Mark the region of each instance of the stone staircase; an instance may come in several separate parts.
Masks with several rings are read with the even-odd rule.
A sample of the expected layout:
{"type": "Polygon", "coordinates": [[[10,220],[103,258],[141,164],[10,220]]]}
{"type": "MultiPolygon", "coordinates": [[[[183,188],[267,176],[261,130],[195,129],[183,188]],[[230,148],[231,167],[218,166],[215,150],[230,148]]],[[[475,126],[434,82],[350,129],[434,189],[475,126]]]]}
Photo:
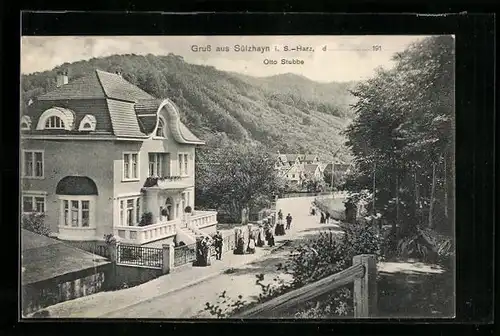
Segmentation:
{"type": "Polygon", "coordinates": [[[208,235],[199,230],[194,229],[189,227],[182,227],[184,228],[180,228],[179,227],[177,240],[180,241],[184,241],[185,244],[192,244],[196,243],[197,238],[202,238],[210,235],[208,235]]]}

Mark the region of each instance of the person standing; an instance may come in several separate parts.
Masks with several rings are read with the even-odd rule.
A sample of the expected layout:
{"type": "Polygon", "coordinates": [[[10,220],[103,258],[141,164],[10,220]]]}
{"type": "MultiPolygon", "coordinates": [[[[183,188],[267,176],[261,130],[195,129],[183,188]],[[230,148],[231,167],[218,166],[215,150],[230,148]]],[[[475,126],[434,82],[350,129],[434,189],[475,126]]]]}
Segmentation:
{"type": "Polygon", "coordinates": [[[249,241],[247,249],[247,253],[252,254],[256,253],[255,252],[255,238],[253,234],[250,234],[249,239],[249,241]]]}
{"type": "Polygon", "coordinates": [[[271,229],[270,231],[269,229],[268,234],[268,246],[272,247],[275,246],[275,242],[274,235],[271,229]]]}
{"type": "Polygon", "coordinates": [[[278,213],[278,224],[281,224],[283,220],[283,214],[281,208],[278,213]]]}
{"type": "Polygon", "coordinates": [[[216,256],[216,260],[221,260],[222,255],[223,243],[223,238],[219,230],[217,232],[214,238],[215,242],[216,256]]]}
{"type": "Polygon", "coordinates": [[[259,225],[258,235],[257,240],[257,244],[255,244],[259,247],[263,247],[265,243],[264,242],[264,231],[262,225],[259,225]]]}
{"type": "Polygon", "coordinates": [[[291,225],[292,219],[292,217],[290,213],[289,212],[286,218],[286,230],[289,230],[291,225]]]}

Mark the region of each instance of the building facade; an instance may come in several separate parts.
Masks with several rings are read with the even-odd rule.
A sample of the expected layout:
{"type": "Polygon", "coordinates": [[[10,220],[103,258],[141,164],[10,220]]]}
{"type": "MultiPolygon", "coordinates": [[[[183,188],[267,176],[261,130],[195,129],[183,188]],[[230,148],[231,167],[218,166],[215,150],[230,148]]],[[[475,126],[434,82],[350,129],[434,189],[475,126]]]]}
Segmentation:
{"type": "Polygon", "coordinates": [[[31,103],[21,118],[21,171],[22,213],[45,213],[45,222],[59,239],[80,241],[101,240],[105,234],[113,233],[120,241],[137,244],[145,244],[163,239],[172,239],[178,232],[194,223],[194,230],[210,228],[215,230],[216,213],[198,211],[193,214],[184,214],[188,205],[194,210],[194,178],[195,147],[205,143],[196,137],[180,120],[178,107],[168,99],[157,99],[123,79],[120,75],[97,70],[90,75],[69,82],[65,74],[59,75],[56,89],[41,96],[31,103]]]}

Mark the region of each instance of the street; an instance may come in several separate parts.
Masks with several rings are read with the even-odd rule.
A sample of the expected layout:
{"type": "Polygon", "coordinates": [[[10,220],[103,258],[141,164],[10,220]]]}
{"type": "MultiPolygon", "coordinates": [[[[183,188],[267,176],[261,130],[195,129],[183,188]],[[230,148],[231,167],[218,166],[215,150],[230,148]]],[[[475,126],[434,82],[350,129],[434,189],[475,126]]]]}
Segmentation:
{"type": "MultiPolygon", "coordinates": [[[[275,270],[277,264],[284,261],[290,251],[284,250],[278,253],[268,254],[256,261],[239,268],[232,269],[225,274],[221,274],[196,285],[135,305],[101,316],[108,318],[190,318],[195,317],[208,318],[212,317],[209,313],[203,311],[206,302],[216,303],[220,294],[225,290],[227,297],[237,299],[238,295],[242,295],[242,300],[251,301],[260,293],[261,289],[255,283],[257,274],[266,273],[265,279],[272,280],[279,273],[275,270]]],[[[280,199],[276,210],[282,209],[285,218],[288,213],[292,214],[293,219],[290,231],[286,231],[288,235],[276,237],[277,242],[285,240],[295,240],[303,238],[326,226],[319,224],[319,217],[314,217],[308,214],[313,197],[301,198],[280,199]]]]}

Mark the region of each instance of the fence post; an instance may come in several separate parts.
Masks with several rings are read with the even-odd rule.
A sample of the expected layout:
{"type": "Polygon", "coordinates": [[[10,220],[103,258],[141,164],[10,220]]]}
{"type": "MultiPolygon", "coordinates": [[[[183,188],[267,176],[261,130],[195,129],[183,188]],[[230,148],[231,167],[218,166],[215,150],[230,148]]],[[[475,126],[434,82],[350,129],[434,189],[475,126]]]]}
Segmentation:
{"type": "Polygon", "coordinates": [[[109,288],[113,290],[117,288],[118,284],[117,270],[118,255],[119,243],[118,242],[114,243],[106,244],[109,251],[109,258],[111,262],[110,275],[109,273],[110,280],[108,283],[109,288]]]}
{"type": "Polygon", "coordinates": [[[354,301],[354,318],[360,318],[375,317],[377,314],[378,294],[377,289],[377,264],[376,255],[364,254],[360,255],[354,256],[353,260],[353,264],[356,265],[360,264],[364,266],[365,270],[363,277],[355,279],[354,284],[353,303],[354,301]]]}
{"type": "Polygon", "coordinates": [[[174,252],[175,254],[174,245],[171,243],[167,244],[163,244],[162,246],[163,252],[163,258],[162,273],[164,274],[168,274],[173,269],[174,265],[174,252]]]}

